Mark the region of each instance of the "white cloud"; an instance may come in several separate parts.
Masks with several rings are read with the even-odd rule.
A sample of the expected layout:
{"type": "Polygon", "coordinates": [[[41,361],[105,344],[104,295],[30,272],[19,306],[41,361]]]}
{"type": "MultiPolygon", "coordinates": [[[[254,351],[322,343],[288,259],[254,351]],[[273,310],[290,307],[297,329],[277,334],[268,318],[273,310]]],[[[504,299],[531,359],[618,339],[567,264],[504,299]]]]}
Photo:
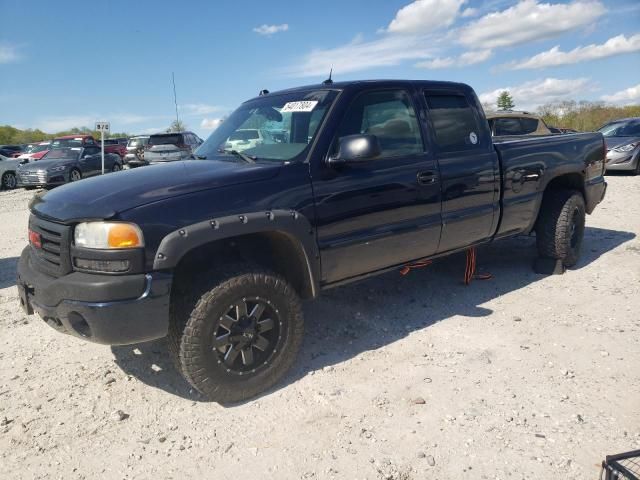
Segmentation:
{"type": "Polygon", "coordinates": [[[223,123],[224,119],[222,118],[212,118],[214,119],[203,118],[203,119],[200,124],[200,127],[204,129],[210,130],[214,130],[223,123]]]}
{"type": "Polygon", "coordinates": [[[547,78],[546,79],[532,80],[516,86],[506,86],[479,94],[480,102],[495,105],[498,95],[503,91],[508,91],[514,100],[517,109],[534,110],[539,106],[551,102],[569,99],[574,99],[586,92],[593,90],[593,86],[588,78],[565,79],[547,78]]]}
{"type": "Polygon", "coordinates": [[[393,33],[407,33],[411,34],[422,33],[428,33],[451,25],[457,17],[461,6],[467,1],[465,0],[417,0],[402,8],[397,12],[395,17],[388,26],[387,31],[393,33]]]}
{"type": "Polygon", "coordinates": [[[640,103],[640,83],[638,85],[625,89],[610,95],[604,95],[602,98],[604,101],[612,103],[617,103],[625,105],[632,104],[636,104],[640,103]]]}
{"type": "Polygon", "coordinates": [[[307,54],[301,61],[285,70],[288,75],[295,77],[300,77],[328,75],[331,68],[338,74],[344,74],[363,70],[374,67],[393,66],[408,60],[416,60],[429,58],[433,56],[425,46],[428,42],[422,36],[404,35],[385,35],[381,38],[371,41],[364,41],[358,36],[352,42],[338,47],[326,49],[316,49],[307,54]]]}
{"type": "Polygon", "coordinates": [[[288,24],[284,23],[279,25],[270,25],[264,24],[258,27],[253,28],[253,31],[261,35],[269,36],[277,33],[286,31],[290,28],[288,24]]]}
{"type": "Polygon", "coordinates": [[[505,10],[488,14],[460,29],[459,34],[459,42],[467,46],[486,49],[510,46],[532,41],[550,38],[590,24],[605,13],[605,8],[599,0],[575,0],[570,3],[540,3],[536,0],[521,0],[519,3],[505,10]]]}
{"type": "Polygon", "coordinates": [[[0,64],[10,63],[18,61],[20,58],[17,47],[13,45],[7,44],[0,44],[0,64]]]}
{"type": "Polygon", "coordinates": [[[611,38],[603,44],[593,44],[585,46],[581,46],[567,52],[561,51],[559,46],[556,46],[547,51],[538,54],[529,59],[506,65],[507,68],[514,69],[536,69],[571,64],[628,53],[631,53],[640,51],[640,34],[634,35],[628,38],[623,34],[611,38]]]}
{"type": "Polygon", "coordinates": [[[180,110],[186,115],[205,115],[224,110],[224,108],[219,106],[206,104],[202,103],[196,103],[194,104],[190,104],[180,105],[180,110]]]}
{"type": "Polygon", "coordinates": [[[465,18],[473,17],[479,14],[479,9],[477,8],[467,7],[469,8],[464,9],[461,14],[462,17],[465,18]]]}
{"type": "Polygon", "coordinates": [[[471,51],[463,53],[457,57],[453,57],[437,58],[417,63],[415,66],[419,68],[434,69],[438,69],[454,67],[463,67],[481,63],[489,59],[492,55],[492,50],[482,50],[480,51],[471,51]]]}

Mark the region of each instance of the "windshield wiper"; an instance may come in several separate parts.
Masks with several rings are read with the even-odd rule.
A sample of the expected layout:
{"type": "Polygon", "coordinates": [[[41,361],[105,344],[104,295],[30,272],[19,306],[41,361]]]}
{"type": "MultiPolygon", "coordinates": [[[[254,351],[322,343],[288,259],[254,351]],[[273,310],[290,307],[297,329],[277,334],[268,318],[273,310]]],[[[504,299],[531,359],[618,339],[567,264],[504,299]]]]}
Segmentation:
{"type": "Polygon", "coordinates": [[[248,163],[255,163],[257,159],[258,158],[254,156],[250,156],[240,151],[233,149],[220,149],[219,152],[224,153],[228,153],[237,156],[242,159],[248,163]]]}

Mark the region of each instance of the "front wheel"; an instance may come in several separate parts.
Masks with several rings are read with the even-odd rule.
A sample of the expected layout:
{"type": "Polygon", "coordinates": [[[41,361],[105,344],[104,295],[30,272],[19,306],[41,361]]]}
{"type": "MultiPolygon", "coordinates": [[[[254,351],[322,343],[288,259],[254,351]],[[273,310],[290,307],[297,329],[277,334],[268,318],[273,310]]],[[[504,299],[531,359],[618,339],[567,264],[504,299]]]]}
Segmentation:
{"type": "Polygon", "coordinates": [[[574,266],[578,261],[583,240],[585,225],[585,203],[581,193],[571,190],[559,190],[549,192],[545,194],[536,226],[536,240],[539,253],[541,257],[561,260],[566,267],[574,266]]]}
{"type": "Polygon", "coordinates": [[[209,281],[197,296],[188,301],[183,294],[192,289],[187,287],[184,292],[176,292],[172,305],[172,317],[169,335],[169,347],[181,372],[188,382],[209,399],[223,403],[236,402],[250,398],[273,386],[287,372],[294,362],[303,338],[303,316],[300,300],[293,288],[281,277],[271,272],[246,266],[231,268],[230,273],[209,281]]]}
{"type": "Polygon", "coordinates": [[[70,182],[74,182],[78,181],[82,179],[82,174],[80,171],[80,170],[74,168],[74,169],[71,170],[69,176],[70,182]]]}
{"type": "Polygon", "coordinates": [[[2,176],[2,186],[4,189],[11,190],[16,188],[17,184],[17,179],[15,173],[11,172],[5,172],[2,176]]]}

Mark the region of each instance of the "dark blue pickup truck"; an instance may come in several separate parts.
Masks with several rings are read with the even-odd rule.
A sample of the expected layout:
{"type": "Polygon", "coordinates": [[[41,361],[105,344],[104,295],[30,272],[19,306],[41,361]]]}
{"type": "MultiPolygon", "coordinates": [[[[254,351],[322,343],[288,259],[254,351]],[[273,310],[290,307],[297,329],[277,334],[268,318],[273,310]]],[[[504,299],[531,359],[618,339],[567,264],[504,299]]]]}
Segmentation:
{"type": "Polygon", "coordinates": [[[22,307],[29,313],[37,312],[52,328],[102,344],[129,344],[169,336],[169,347],[183,376],[205,396],[224,403],[248,398],[275,384],[294,362],[304,334],[301,298],[314,298],[324,289],[421,260],[447,255],[476,245],[535,231],[540,256],[571,266],[578,261],[586,217],[604,197],[605,144],[600,133],[493,140],[478,99],[469,85],[427,81],[363,81],[326,83],[261,95],[242,104],[195,152],[194,159],[113,174],[58,188],[32,200],[28,243],[18,263],[18,283],[22,307]]]}

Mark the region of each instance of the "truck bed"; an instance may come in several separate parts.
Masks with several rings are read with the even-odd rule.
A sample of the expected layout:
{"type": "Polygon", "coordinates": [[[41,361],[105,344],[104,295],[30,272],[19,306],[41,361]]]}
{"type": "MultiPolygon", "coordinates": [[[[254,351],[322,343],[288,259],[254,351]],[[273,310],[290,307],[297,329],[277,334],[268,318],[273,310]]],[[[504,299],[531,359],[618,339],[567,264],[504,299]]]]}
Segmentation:
{"type": "Polygon", "coordinates": [[[519,233],[528,233],[533,229],[541,203],[544,190],[552,179],[561,176],[562,182],[582,192],[585,197],[587,213],[591,213],[600,199],[604,190],[604,163],[606,150],[602,136],[598,133],[579,133],[577,134],[519,137],[494,137],[494,145],[499,157],[501,176],[501,216],[495,237],[498,238],[519,233]],[[576,173],[576,166],[582,172],[582,176],[576,173]]]}

